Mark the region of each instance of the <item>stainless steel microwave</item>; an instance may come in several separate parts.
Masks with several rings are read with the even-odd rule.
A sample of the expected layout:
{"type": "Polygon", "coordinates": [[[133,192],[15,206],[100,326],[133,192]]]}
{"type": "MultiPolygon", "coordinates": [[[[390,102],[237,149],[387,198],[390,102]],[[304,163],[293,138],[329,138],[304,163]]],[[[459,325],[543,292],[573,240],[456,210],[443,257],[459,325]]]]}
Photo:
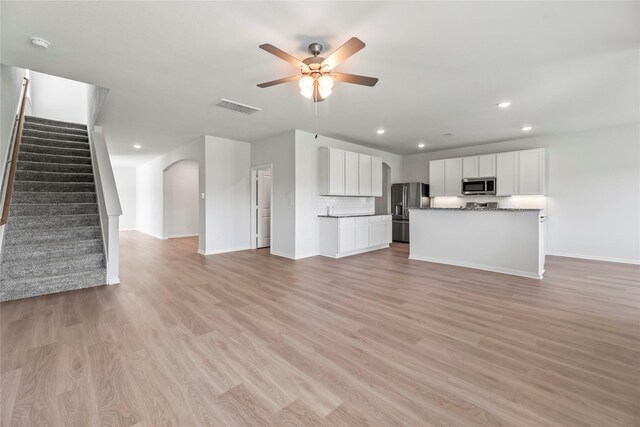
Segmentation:
{"type": "Polygon", "coordinates": [[[462,179],[462,189],[461,193],[464,195],[496,195],[496,177],[483,177],[481,178],[468,178],[462,179]]]}

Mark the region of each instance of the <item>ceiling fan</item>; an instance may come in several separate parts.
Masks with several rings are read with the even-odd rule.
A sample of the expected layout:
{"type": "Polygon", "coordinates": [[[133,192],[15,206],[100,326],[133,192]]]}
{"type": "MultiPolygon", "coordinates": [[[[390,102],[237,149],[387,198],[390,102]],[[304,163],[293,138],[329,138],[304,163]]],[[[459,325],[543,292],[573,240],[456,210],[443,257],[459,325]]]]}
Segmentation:
{"type": "Polygon", "coordinates": [[[345,73],[337,73],[332,70],[341,63],[365,47],[364,43],[356,37],[353,37],[326,58],[319,56],[323,48],[322,44],[314,43],[309,45],[308,50],[313,56],[300,60],[270,44],[263,44],[258,47],[288,62],[300,70],[301,74],[294,76],[279,79],[259,84],[256,86],[263,88],[294,81],[299,81],[300,93],[315,102],[321,102],[331,94],[334,82],[339,82],[357,84],[372,87],[378,82],[377,78],[345,73]]]}

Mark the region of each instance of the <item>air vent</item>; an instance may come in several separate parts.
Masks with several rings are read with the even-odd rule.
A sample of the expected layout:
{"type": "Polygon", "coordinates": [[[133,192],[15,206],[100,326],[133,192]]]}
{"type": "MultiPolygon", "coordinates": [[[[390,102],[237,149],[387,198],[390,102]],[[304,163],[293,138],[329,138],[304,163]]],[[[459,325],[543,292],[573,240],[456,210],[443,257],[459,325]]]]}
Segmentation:
{"type": "Polygon", "coordinates": [[[251,115],[261,110],[261,109],[222,98],[221,98],[220,102],[218,102],[215,106],[243,114],[247,115],[251,115]]]}

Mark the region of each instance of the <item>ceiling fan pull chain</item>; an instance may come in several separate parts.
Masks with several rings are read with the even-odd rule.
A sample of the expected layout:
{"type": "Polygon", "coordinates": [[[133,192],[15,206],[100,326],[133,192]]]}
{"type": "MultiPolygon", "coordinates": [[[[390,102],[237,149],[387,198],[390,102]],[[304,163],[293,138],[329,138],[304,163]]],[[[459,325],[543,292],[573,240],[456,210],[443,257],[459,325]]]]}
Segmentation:
{"type": "Polygon", "coordinates": [[[318,103],[316,102],[314,102],[315,118],[315,139],[319,138],[318,137],[318,132],[317,111],[318,103]]]}

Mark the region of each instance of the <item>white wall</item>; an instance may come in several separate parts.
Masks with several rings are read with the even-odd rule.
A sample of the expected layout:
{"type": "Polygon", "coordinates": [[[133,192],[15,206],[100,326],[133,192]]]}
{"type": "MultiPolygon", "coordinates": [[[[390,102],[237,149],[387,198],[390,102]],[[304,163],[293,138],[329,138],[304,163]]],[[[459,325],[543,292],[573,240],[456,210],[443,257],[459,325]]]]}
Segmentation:
{"type": "MultiPolygon", "coordinates": [[[[164,218],[163,171],[180,160],[194,160],[198,161],[200,171],[199,178],[199,193],[205,192],[204,171],[204,136],[194,143],[181,147],[142,165],[136,169],[136,224],[137,230],[158,238],[164,238],[164,218]]],[[[199,201],[199,249],[205,251],[205,234],[204,223],[205,208],[204,201],[199,201]]]]}
{"type": "Polygon", "coordinates": [[[87,85],[83,83],[41,73],[31,72],[31,88],[32,114],[35,116],[50,119],[76,123],[87,123],[87,85]]]}
{"type": "Polygon", "coordinates": [[[271,253],[277,255],[295,259],[295,134],[293,130],[252,144],[251,151],[251,163],[252,167],[268,165],[272,165],[272,210],[271,253]]]}
{"type": "Polygon", "coordinates": [[[198,162],[194,160],[184,160],[173,164],[169,168],[164,171],[164,237],[169,238],[176,237],[195,236],[199,234],[199,171],[198,162]]]}
{"type": "Polygon", "coordinates": [[[122,210],[122,214],[119,221],[119,231],[136,230],[136,167],[130,167],[113,165],[113,172],[122,210]]]}
{"type": "Polygon", "coordinates": [[[584,132],[551,136],[546,136],[405,156],[403,160],[404,180],[428,182],[428,160],[537,148],[547,148],[547,183],[548,187],[547,208],[548,221],[547,236],[547,252],[551,254],[626,262],[640,263],[640,125],[636,124],[584,132]]]}
{"type": "Polygon", "coordinates": [[[4,174],[4,170],[8,154],[11,136],[19,102],[25,70],[0,63],[0,180],[4,174]]]}
{"type": "Polygon", "coordinates": [[[206,193],[206,241],[205,254],[211,254],[246,249],[250,249],[250,180],[251,144],[243,142],[214,137],[205,136],[205,151],[206,167],[205,171],[206,193]]]}
{"type": "Polygon", "coordinates": [[[391,182],[401,182],[402,157],[397,155],[331,138],[320,136],[316,139],[314,134],[302,131],[296,129],[295,137],[295,258],[302,258],[318,254],[318,243],[319,221],[317,215],[326,211],[326,205],[338,203],[343,204],[342,208],[351,212],[356,211],[359,204],[362,208],[361,213],[373,213],[375,209],[374,197],[340,198],[329,198],[319,196],[319,170],[319,147],[333,147],[379,157],[391,167],[391,182]]]}

